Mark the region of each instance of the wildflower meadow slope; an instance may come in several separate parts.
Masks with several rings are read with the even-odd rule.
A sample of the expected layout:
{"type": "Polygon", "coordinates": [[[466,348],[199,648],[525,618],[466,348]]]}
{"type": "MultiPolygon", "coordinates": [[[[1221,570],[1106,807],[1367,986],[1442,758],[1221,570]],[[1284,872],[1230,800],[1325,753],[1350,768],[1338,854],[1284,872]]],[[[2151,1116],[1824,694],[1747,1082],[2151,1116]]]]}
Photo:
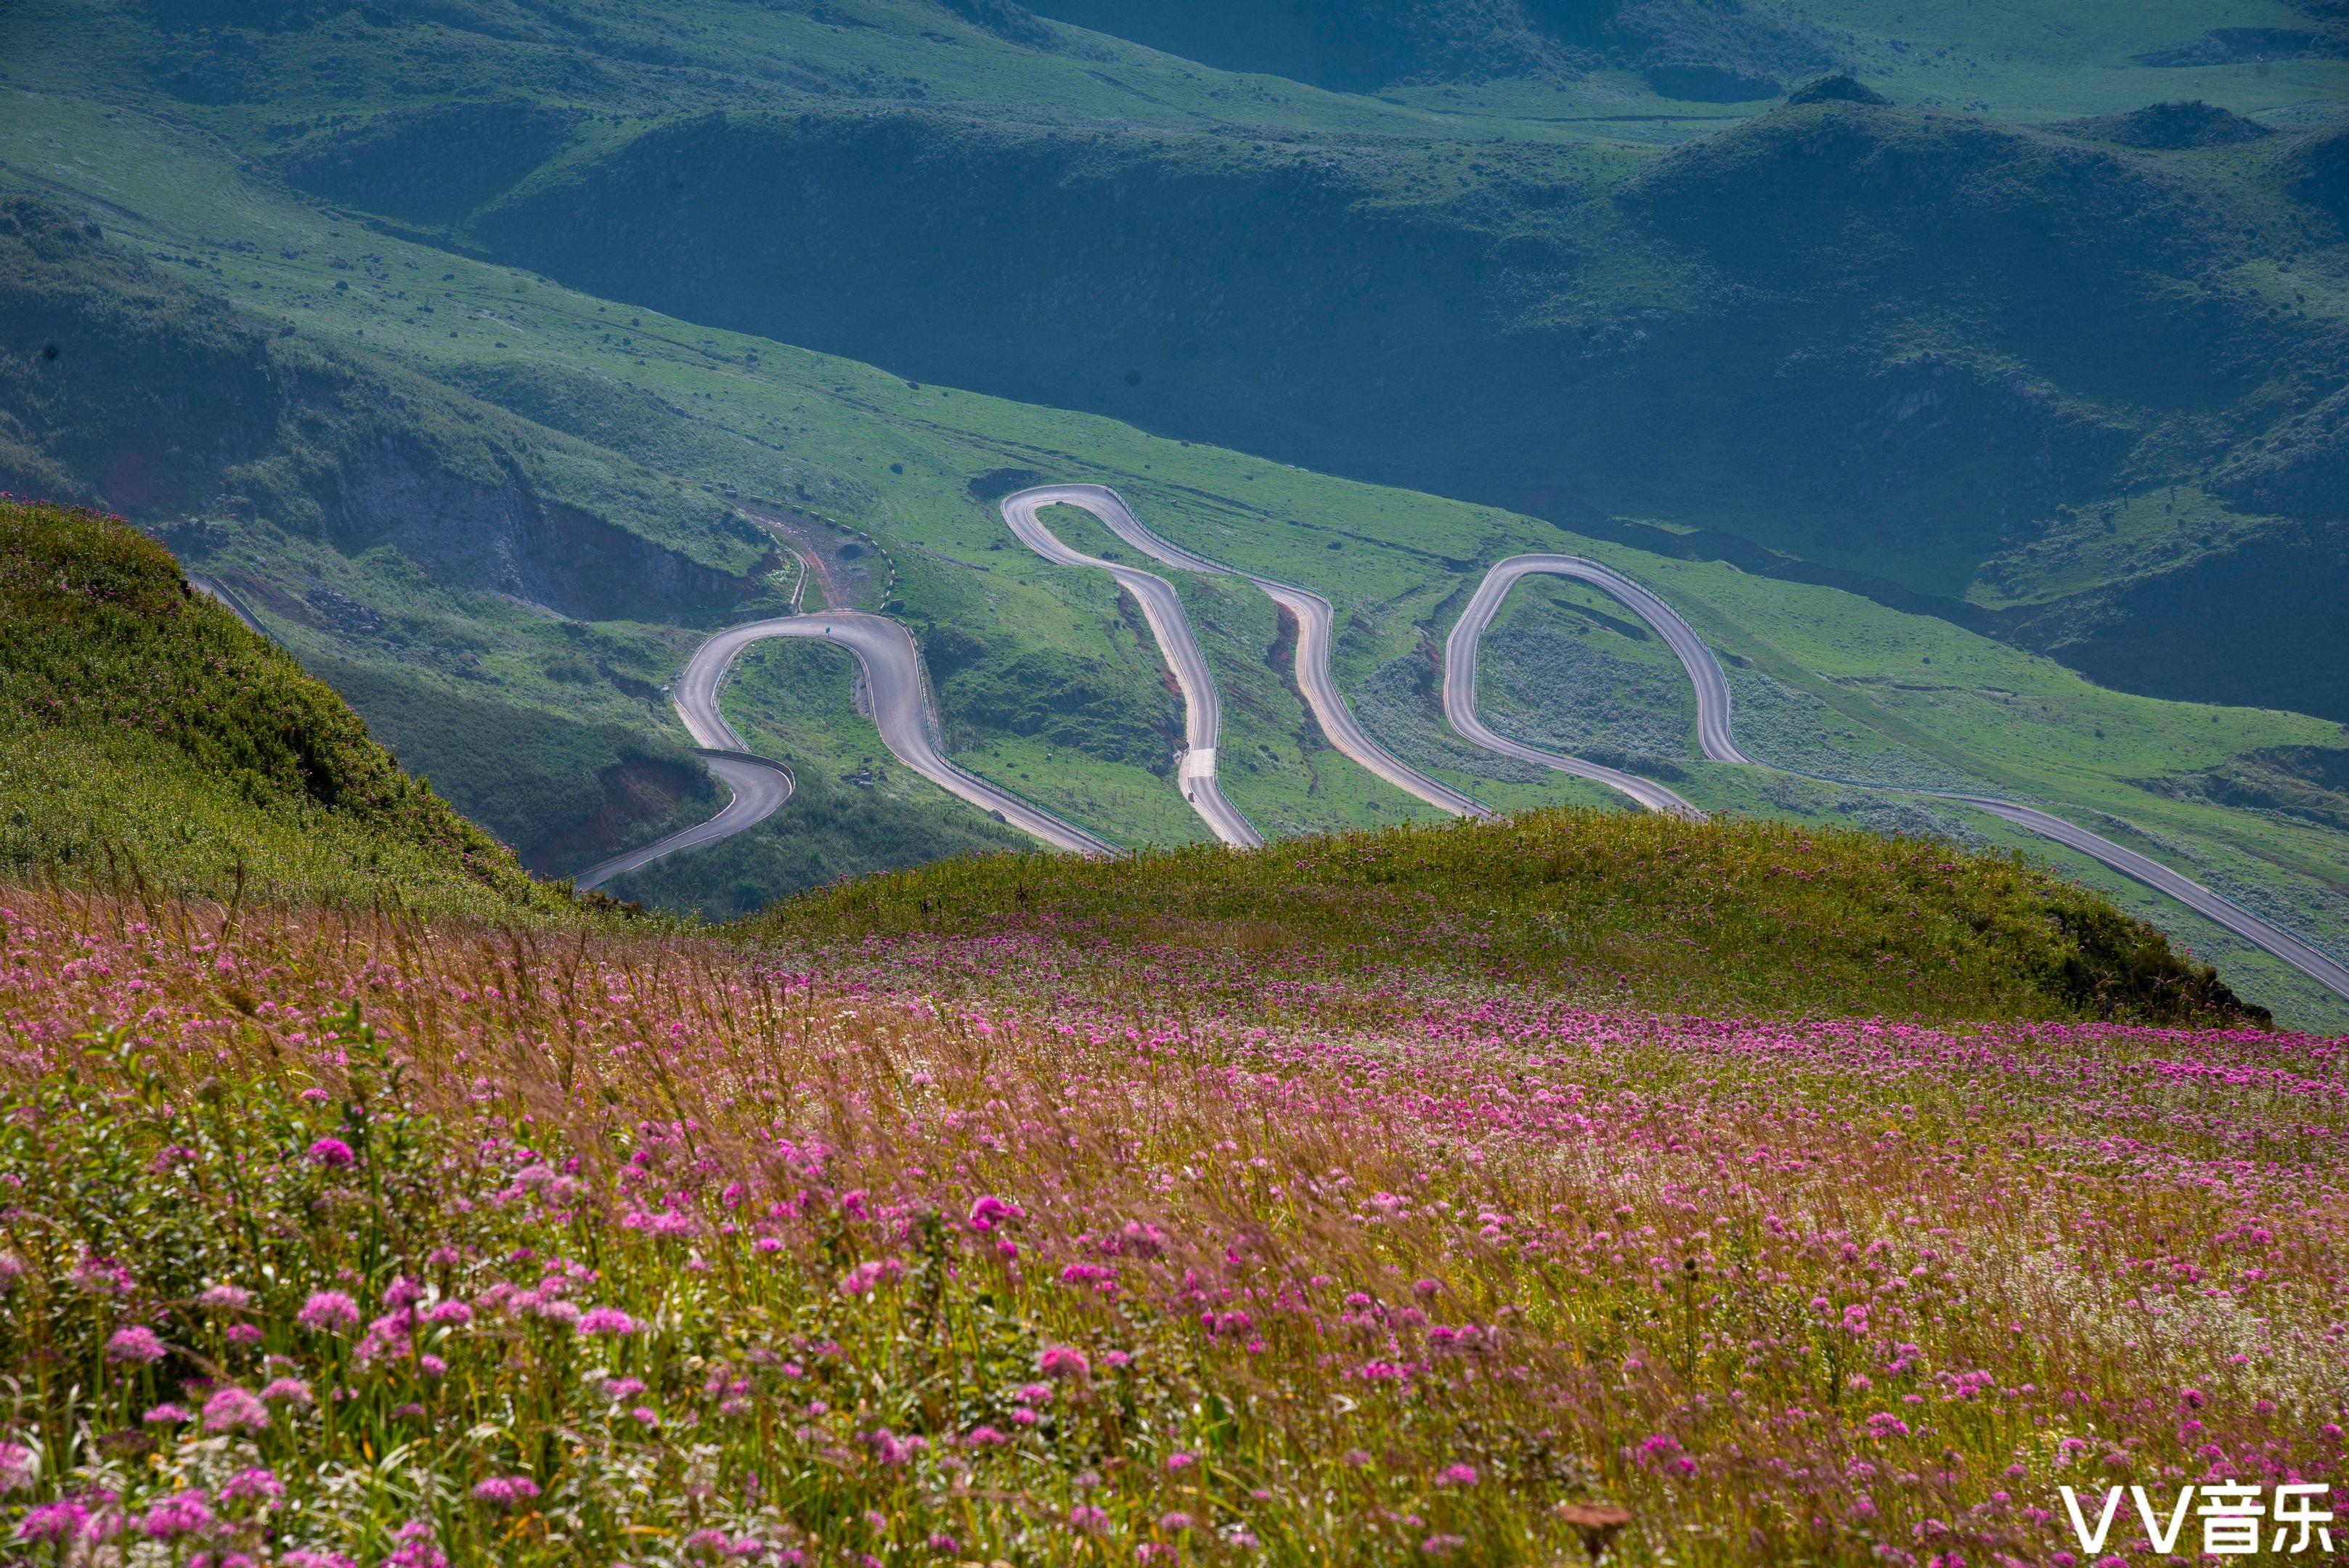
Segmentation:
{"type": "MultiPolygon", "coordinates": [[[[29,1563],[327,1565],[1021,1563],[2073,1563],[2059,1485],[2338,1480],[2348,1380],[2342,1043],[2242,1026],[2191,1030],[2082,1021],[1776,1020],[1597,1009],[1555,991],[1369,972],[1321,980],[1314,1006],[1188,1007],[1162,968],[1080,964],[1036,932],[748,947],[705,939],[516,931],[20,892],[0,911],[0,1541],[29,1563]]],[[[2152,1561],[2124,1516],[2107,1547],[2127,1563],[2152,1561]]]]}

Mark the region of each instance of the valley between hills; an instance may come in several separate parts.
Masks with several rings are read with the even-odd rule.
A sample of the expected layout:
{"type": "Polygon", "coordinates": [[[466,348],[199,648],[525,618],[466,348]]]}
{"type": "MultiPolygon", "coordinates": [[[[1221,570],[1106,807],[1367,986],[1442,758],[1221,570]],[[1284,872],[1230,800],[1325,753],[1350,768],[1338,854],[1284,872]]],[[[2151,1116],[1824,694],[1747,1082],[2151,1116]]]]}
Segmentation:
{"type": "MultiPolygon", "coordinates": [[[[1413,81],[1388,90],[1194,60],[1038,12],[1033,26],[905,0],[846,28],[806,10],[678,7],[664,56],[618,11],[567,34],[533,20],[152,8],[16,11],[0,142],[0,181],[19,192],[8,266],[10,483],[133,515],[347,697],[399,757],[546,875],[579,874],[708,820],[726,800],[664,695],[711,630],[780,613],[816,560],[841,603],[909,627],[930,689],[944,764],[1117,847],[1211,839],[1179,785],[1186,707],[1141,607],[1107,575],[1056,569],[1003,531],[1001,498],[1053,480],[1106,482],[1180,547],[1328,600],[1330,687],[1370,743],[1438,789],[1501,810],[1622,796],[1459,738],[1443,702],[1444,644],[1488,565],[1542,551],[1599,561],[1659,593],[1718,655],[1752,769],[1714,760],[1674,655],[1589,585],[1534,579],[1503,603],[1479,658],[1479,712],[1515,745],[1585,758],[1705,809],[1932,834],[2040,855],[2168,929],[2294,1018],[2349,1019],[2322,985],[2133,880],[1951,796],[2028,800],[2336,954],[2348,944],[2329,560],[2342,274],[2323,23],[2291,58],[2179,54],[2106,31],[2007,37],[1991,59],[1828,15],[1675,44],[1651,21],[1530,33],[1470,71],[1452,34],[1395,33],[1413,81]],[[1806,102],[1668,98],[1666,61],[1710,52],[1725,82],[1852,81],[1806,102]],[[1127,259],[1090,211],[1150,237],[1127,259]],[[790,203],[760,193],[761,170],[793,170],[790,203]],[[928,210],[954,245],[891,226],[928,210]]],[[[747,832],[616,878],[616,894],[725,917],[845,873],[1031,841],[895,759],[861,706],[858,665],[817,645],[760,644],[725,685],[725,723],[794,779],[792,802],[747,832]]],[[[1169,571],[1220,705],[1216,789],[1265,837],[1438,818],[1440,809],[1334,748],[1298,679],[1291,616],[1240,578],[1169,571]]],[[[1070,547],[1138,570],[1143,553],[1076,517],[1070,547]]],[[[2232,24],[2181,10],[2131,24],[2190,38],[2232,24]]],[[[1920,6],[1911,27],[1981,27],[1920,6]]]]}

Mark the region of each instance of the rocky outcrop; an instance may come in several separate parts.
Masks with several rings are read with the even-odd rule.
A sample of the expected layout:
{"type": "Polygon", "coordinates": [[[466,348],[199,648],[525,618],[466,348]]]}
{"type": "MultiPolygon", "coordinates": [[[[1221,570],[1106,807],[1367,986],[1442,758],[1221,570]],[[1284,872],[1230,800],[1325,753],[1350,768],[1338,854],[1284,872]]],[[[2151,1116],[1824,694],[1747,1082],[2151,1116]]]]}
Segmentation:
{"type": "Polygon", "coordinates": [[[389,443],[355,457],[336,474],[328,506],[329,532],[349,552],[388,543],[441,583],[519,598],[575,619],[701,620],[722,612],[756,590],[758,569],[740,576],[709,568],[574,507],[544,499],[512,479],[492,487],[449,471],[410,444],[389,443]]]}

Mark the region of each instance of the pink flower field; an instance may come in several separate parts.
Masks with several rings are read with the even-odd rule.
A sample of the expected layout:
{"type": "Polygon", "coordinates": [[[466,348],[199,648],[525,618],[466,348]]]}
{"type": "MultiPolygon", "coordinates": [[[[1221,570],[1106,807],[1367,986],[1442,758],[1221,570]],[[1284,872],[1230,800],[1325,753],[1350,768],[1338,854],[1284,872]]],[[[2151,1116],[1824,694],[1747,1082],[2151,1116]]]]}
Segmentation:
{"type": "Polygon", "coordinates": [[[2349,1402],[2349,1088],[2341,1042],[2271,1032],[1682,1016],[1572,1008],[1542,994],[1379,970],[1308,994],[1247,975],[1246,951],[1138,950],[1112,964],[1034,934],[753,948],[701,940],[525,934],[19,892],[0,914],[0,1536],[11,1562],[310,1567],[432,1564],[1421,1563],[2051,1564],[2158,1562],[2129,1501],[2095,1554],[2076,1541],[2061,1487],[2094,1514],[2110,1488],[2340,1481],[2349,1402]]]}

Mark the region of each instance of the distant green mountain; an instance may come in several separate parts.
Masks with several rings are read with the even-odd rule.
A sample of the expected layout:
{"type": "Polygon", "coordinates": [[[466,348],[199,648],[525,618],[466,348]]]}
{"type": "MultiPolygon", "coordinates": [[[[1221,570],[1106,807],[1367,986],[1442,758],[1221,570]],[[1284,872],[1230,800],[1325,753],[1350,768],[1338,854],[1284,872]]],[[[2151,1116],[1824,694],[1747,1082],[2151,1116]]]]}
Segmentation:
{"type": "Polygon", "coordinates": [[[1201,134],[1090,136],[920,113],[713,117],[659,126],[564,162],[472,218],[470,232],[492,253],[596,293],[1031,401],[1098,409],[1185,438],[1250,448],[1304,466],[1499,503],[1579,527],[1655,517],[1713,531],[2045,649],[2130,689],[2349,716],[2349,648],[2338,617],[2341,490],[2315,480],[2343,451],[2333,392],[2349,375],[2349,333],[2309,306],[2304,267],[2338,268],[2339,222],[2294,194],[2323,139],[2264,135],[2174,151],[1912,109],[1830,101],[1783,108],[1655,160],[1552,146],[1363,149],[1201,134]],[[2226,521],[2168,530],[2085,582],[2049,583],[2040,565],[2079,511],[2179,485],[2216,498],[2226,521]],[[2284,659],[2252,627],[2311,650],[2284,659]]]}
{"type": "MultiPolygon", "coordinates": [[[[1660,520],[1746,565],[1826,578],[2054,655],[2130,690],[2348,716],[2343,589],[2339,137],[2303,108],[2271,123],[2203,102],[2096,114],[2046,129],[1902,106],[1858,86],[1803,99],[1660,156],[1543,128],[1610,117],[1507,117],[1489,96],[1512,83],[1597,110],[1643,72],[1642,92],[1719,98],[1690,72],[1748,82],[1747,98],[1850,66],[1958,70],[1967,48],[2036,59],[2017,109],[2044,119],[2061,46],[2111,76],[2233,87],[2234,70],[2325,58],[2349,36],[2313,5],[2289,28],[2156,7],[2131,33],[2084,15],[2073,44],[2004,34],[1922,4],[1872,36],[1824,0],[1768,10],[1692,0],[874,0],[849,25],[822,6],[522,7],[497,2],[404,15],[312,0],[120,6],[81,29],[105,90],[151,94],[228,140],[262,172],[440,242],[525,266],[596,295],[1326,470],[1525,510],[1578,528],[1660,520]],[[2124,548],[2075,537],[2082,517],[2158,490],[2166,520],[2124,548]],[[1360,93],[1395,85],[1477,87],[1477,130],[1360,93]],[[1335,90],[1286,95],[1201,67],[1272,73],[1335,90]]],[[[71,57],[38,7],[11,30],[71,57]]],[[[2268,78],[2244,75],[2235,96],[2255,105],[2268,78]]]]}
{"type": "MultiPolygon", "coordinates": [[[[900,617],[925,648],[951,755],[1124,846],[1186,841],[1205,831],[1170,779],[1174,703],[1146,625],[1103,576],[1049,567],[1008,538],[993,500],[1044,478],[1113,482],[1170,538],[1331,597],[1338,685],[1380,738],[1504,810],[1603,798],[1456,742],[1434,707],[1435,655],[1474,578],[1506,552],[1556,547],[1600,557],[1666,592],[1732,664],[1741,737],[1846,786],[1764,778],[1696,755],[1678,676],[1609,604],[1525,587],[1486,647],[1489,696],[1502,719],[1661,777],[1707,809],[2012,841],[1996,821],[1868,793],[1873,783],[1960,780],[2066,809],[2323,943],[2349,943],[2349,845],[2329,811],[2348,702],[2340,622],[2349,195],[2334,15],[2275,0],[1745,5],[1523,0],[1128,7],[1105,0],[476,0],[402,8],[322,0],[23,0],[0,25],[0,484],[122,511],[233,594],[409,763],[543,873],[566,874],[710,811],[717,800],[661,691],[709,626],[786,606],[806,557],[826,561],[840,603],[900,617]]],[[[725,913],[853,872],[1006,843],[1003,827],[887,760],[840,653],[766,650],[726,688],[730,723],[802,778],[795,802],[748,836],[634,874],[618,892],[725,913]]],[[[1293,631],[1245,583],[1175,573],[1224,696],[1226,792],[1269,835],[1413,820],[1428,810],[1328,748],[1292,685],[1293,631]]],[[[2057,857],[2305,1018],[2335,1006],[2138,889],[2057,857]]]]}

